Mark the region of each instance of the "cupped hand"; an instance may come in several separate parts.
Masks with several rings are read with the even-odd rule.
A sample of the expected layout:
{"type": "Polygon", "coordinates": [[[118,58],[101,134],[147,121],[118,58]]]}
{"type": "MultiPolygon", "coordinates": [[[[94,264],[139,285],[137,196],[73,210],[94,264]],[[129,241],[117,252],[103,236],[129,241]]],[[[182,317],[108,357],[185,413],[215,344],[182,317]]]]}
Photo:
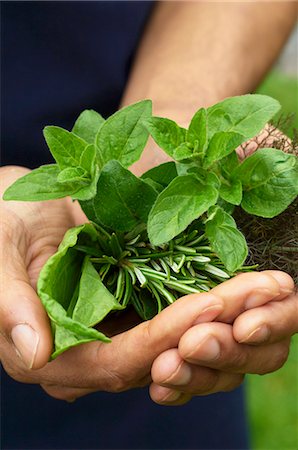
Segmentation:
{"type": "MultiPolygon", "coordinates": [[[[117,334],[110,345],[96,342],[74,348],[58,357],[55,361],[48,363],[52,348],[52,336],[48,317],[36,293],[36,284],[39,272],[46,261],[56,250],[66,230],[86,220],[75,203],[68,199],[44,202],[1,202],[0,207],[1,284],[0,299],[0,353],[1,361],[8,374],[18,381],[41,384],[50,395],[59,398],[69,400],[94,390],[104,390],[116,392],[147,384],[150,380],[150,369],[155,358],[162,352],[170,348],[177,347],[179,339],[200,315],[207,320],[212,320],[221,309],[214,305],[214,296],[208,294],[199,302],[192,303],[187,310],[183,310],[183,302],[164,312],[150,322],[146,322],[120,334],[116,321],[105,324],[111,335],[117,334]],[[211,311],[204,311],[212,305],[211,311]]],[[[4,167],[0,169],[1,181],[1,197],[6,188],[19,177],[25,174],[28,170],[20,167],[4,167]]],[[[121,324],[124,329],[131,327],[131,318],[129,313],[121,324]]]]}
{"type": "Polygon", "coordinates": [[[177,347],[162,353],[155,361],[152,368],[152,377],[153,381],[150,387],[150,394],[152,399],[159,404],[172,405],[177,405],[185,403],[190,400],[193,395],[205,395],[221,391],[228,391],[240,386],[246,373],[264,374],[277,370],[285,363],[288,355],[291,336],[298,331],[298,297],[294,290],[294,283],[290,276],[282,272],[276,271],[266,271],[258,273],[248,273],[239,275],[213,289],[212,294],[219,298],[223,305],[223,309],[214,322],[197,324],[190,328],[181,338],[177,347]]]}

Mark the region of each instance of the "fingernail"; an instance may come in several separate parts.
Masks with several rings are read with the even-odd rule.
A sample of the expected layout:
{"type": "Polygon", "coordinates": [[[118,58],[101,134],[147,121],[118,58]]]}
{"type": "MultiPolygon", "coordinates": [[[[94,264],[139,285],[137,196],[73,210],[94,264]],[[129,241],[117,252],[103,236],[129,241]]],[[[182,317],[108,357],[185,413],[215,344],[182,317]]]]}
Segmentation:
{"type": "Polygon", "coordinates": [[[11,336],[16,352],[23,361],[30,370],[33,366],[39,342],[39,337],[35,330],[31,326],[27,324],[18,324],[12,329],[11,336]]]}
{"type": "Polygon", "coordinates": [[[179,399],[179,398],[182,394],[181,392],[177,391],[172,391],[164,397],[162,398],[161,402],[167,403],[168,402],[173,402],[179,399]]]}
{"type": "Polygon", "coordinates": [[[272,291],[268,289],[264,289],[259,293],[255,293],[248,297],[245,303],[245,310],[255,308],[262,305],[267,302],[270,297],[272,299],[278,295],[279,295],[279,292],[272,292],[272,291]]]}
{"type": "Polygon", "coordinates": [[[264,342],[268,340],[270,336],[270,332],[269,328],[265,325],[262,325],[257,328],[250,333],[243,339],[238,342],[241,343],[260,343],[264,342]]]}
{"type": "Polygon", "coordinates": [[[197,360],[206,361],[211,361],[215,360],[219,357],[220,353],[220,347],[219,343],[216,338],[212,336],[208,336],[195,350],[196,354],[196,358],[197,360]]]}
{"type": "Polygon", "coordinates": [[[170,384],[176,386],[181,386],[186,385],[190,382],[192,375],[190,367],[187,364],[183,363],[178,366],[178,368],[171,375],[171,376],[166,379],[166,380],[161,383],[166,384],[170,384]]]}
{"type": "Polygon", "coordinates": [[[223,309],[223,305],[219,304],[215,305],[214,305],[207,307],[201,311],[201,312],[194,323],[194,325],[199,324],[204,322],[208,322],[213,320],[221,313],[223,309]]]}

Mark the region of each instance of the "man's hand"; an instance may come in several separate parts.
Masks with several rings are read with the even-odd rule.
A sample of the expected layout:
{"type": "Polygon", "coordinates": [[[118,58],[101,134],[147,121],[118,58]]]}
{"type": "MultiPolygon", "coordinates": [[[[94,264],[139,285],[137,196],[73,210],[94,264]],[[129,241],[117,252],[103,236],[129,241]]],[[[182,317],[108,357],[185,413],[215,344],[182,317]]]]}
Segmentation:
{"type": "MultiPolygon", "coordinates": [[[[38,273],[49,256],[55,252],[66,230],[82,221],[85,217],[79,214],[76,205],[67,200],[60,200],[43,203],[26,203],[10,202],[1,204],[1,271],[2,277],[0,299],[0,352],[2,364],[8,373],[18,381],[41,384],[50,395],[60,399],[71,400],[93,391],[102,390],[116,392],[148,384],[153,379],[150,390],[152,400],[164,404],[181,404],[195,394],[204,394],[234,388],[241,382],[245,372],[263,373],[278,368],[285,361],[288,350],[288,337],[298,329],[296,310],[297,304],[293,295],[293,282],[288,275],[274,271],[241,275],[218,286],[209,293],[191,295],[183,297],[150,321],[142,323],[119,335],[114,323],[109,324],[113,338],[111,345],[95,342],[77,347],[66,352],[51,363],[47,363],[52,349],[52,338],[48,318],[35,291],[38,273]],[[261,326],[266,325],[271,332],[267,345],[250,346],[259,339],[265,339],[261,326]],[[220,347],[220,355],[212,361],[208,361],[208,352],[220,347]],[[207,337],[214,337],[213,344],[208,344],[207,337]]],[[[2,168],[3,190],[19,176],[24,174],[25,168],[2,168]]],[[[130,316],[126,320],[129,329],[130,316]]]]}
{"type": "Polygon", "coordinates": [[[249,273],[240,275],[218,286],[212,290],[212,294],[220,297],[224,305],[223,312],[219,314],[215,322],[198,324],[189,329],[182,337],[179,342],[178,348],[169,350],[160,355],[155,361],[152,368],[152,383],[150,389],[151,398],[157,403],[171,405],[177,405],[185,403],[194,395],[205,395],[221,391],[229,391],[240,385],[246,373],[264,374],[277,370],[285,363],[289,351],[290,337],[298,331],[298,296],[294,292],[294,285],[292,279],[287,274],[277,271],[265,271],[260,273],[249,273]]]}
{"type": "MultiPolygon", "coordinates": [[[[69,199],[32,203],[22,202],[1,202],[0,207],[1,286],[0,297],[0,351],[1,361],[8,374],[18,381],[41,384],[49,394],[59,398],[68,400],[94,390],[104,390],[116,392],[147,384],[150,380],[150,369],[155,358],[164,351],[178,345],[179,339],[199,316],[207,320],[212,320],[222,310],[221,306],[217,307],[211,294],[206,295],[198,302],[192,303],[187,310],[181,309],[181,304],[177,304],[174,308],[167,310],[152,321],[143,323],[115,337],[112,344],[92,343],[71,349],[49,364],[48,362],[52,349],[52,336],[48,317],[35,291],[38,275],[46,260],[55,252],[67,229],[87,219],[69,199]],[[213,310],[203,312],[211,306],[213,310]]],[[[16,179],[28,171],[19,167],[5,167],[0,169],[2,184],[0,194],[16,179]]],[[[119,332],[118,326],[113,322],[105,325],[113,336],[119,332]]],[[[125,318],[127,324],[121,324],[125,330],[131,326],[131,318],[129,314],[125,318]]]]}

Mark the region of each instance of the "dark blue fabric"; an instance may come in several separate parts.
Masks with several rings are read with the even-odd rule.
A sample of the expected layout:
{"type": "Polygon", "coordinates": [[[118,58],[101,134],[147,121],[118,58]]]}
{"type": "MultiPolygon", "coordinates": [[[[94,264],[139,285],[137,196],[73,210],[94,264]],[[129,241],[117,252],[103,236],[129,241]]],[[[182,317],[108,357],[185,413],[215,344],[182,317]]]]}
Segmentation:
{"type": "MultiPolygon", "coordinates": [[[[125,84],[133,54],[152,6],[151,2],[2,2],[2,164],[14,163],[32,167],[51,161],[41,131],[45,125],[54,124],[70,129],[78,114],[85,108],[92,108],[107,116],[117,109],[125,84]]],[[[242,388],[230,393],[193,399],[189,404],[182,407],[169,408],[156,405],[150,400],[146,389],[119,394],[98,393],[78,400],[72,405],[48,397],[38,386],[17,384],[3,372],[1,408],[2,412],[2,449],[9,449],[176,449],[247,449],[247,441],[242,388]]]]}
{"type": "Polygon", "coordinates": [[[165,407],[154,404],[150,399],[145,388],[119,394],[99,393],[82,398],[71,404],[56,400],[47,396],[39,387],[31,385],[22,385],[13,381],[3,374],[2,379],[2,429],[3,433],[2,444],[3,449],[111,449],[225,449],[246,449],[247,445],[242,388],[230,393],[223,393],[193,399],[190,403],[181,407],[165,407]]]}
{"type": "Polygon", "coordinates": [[[42,136],[42,130],[45,125],[55,124],[70,129],[78,115],[84,108],[93,108],[105,116],[109,115],[117,109],[126,81],[131,60],[146,19],[152,7],[152,2],[62,2],[2,2],[2,82],[2,164],[25,164],[31,167],[36,167],[43,163],[52,161],[42,136]]]}

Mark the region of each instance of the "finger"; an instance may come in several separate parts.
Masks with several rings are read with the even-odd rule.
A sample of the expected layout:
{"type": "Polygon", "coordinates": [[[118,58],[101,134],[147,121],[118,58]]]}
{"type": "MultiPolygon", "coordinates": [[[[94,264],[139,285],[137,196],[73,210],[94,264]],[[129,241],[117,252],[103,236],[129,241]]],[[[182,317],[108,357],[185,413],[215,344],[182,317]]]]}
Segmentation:
{"type": "Polygon", "coordinates": [[[224,311],[218,316],[217,320],[224,322],[231,323],[241,313],[246,310],[260,306],[274,299],[279,300],[287,296],[293,292],[294,285],[292,278],[283,272],[273,271],[265,271],[261,272],[254,272],[241,274],[213,288],[211,292],[215,295],[221,298],[224,304],[224,311]]]}
{"type": "Polygon", "coordinates": [[[289,339],[274,344],[258,347],[237,343],[234,339],[232,326],[227,324],[214,322],[214,323],[203,324],[193,327],[186,332],[180,340],[178,349],[180,357],[189,363],[214,369],[236,374],[253,373],[262,374],[271,372],[280,368],[285,362],[287,358],[289,350],[289,339]]]}
{"type": "Polygon", "coordinates": [[[154,359],[166,349],[177,346],[180,338],[186,330],[194,324],[203,321],[212,321],[222,310],[222,305],[220,300],[210,293],[204,293],[197,295],[192,295],[181,298],[150,321],[144,322],[130,330],[113,337],[111,344],[106,344],[95,342],[70,349],[36,374],[36,379],[41,378],[45,384],[55,384],[63,386],[93,389],[99,389],[107,391],[119,392],[134,387],[144,386],[150,382],[150,369],[154,359]]]}
{"type": "MultiPolygon", "coordinates": [[[[174,391],[176,394],[180,392],[191,395],[208,395],[217,392],[225,392],[236,388],[243,382],[243,374],[228,373],[187,363],[181,357],[176,349],[171,349],[161,354],[154,362],[151,370],[153,385],[162,386],[174,391]]],[[[151,384],[151,393],[154,392],[155,396],[155,400],[161,395],[161,391],[156,389],[151,384]]],[[[171,394],[170,398],[159,398],[159,402],[176,401],[171,394]]]]}
{"type": "Polygon", "coordinates": [[[48,319],[44,309],[36,293],[30,284],[26,268],[26,256],[28,243],[26,233],[22,221],[10,212],[2,210],[1,218],[0,237],[0,246],[1,250],[0,259],[0,269],[1,273],[0,288],[0,332],[12,346],[19,356],[19,360],[29,369],[36,369],[44,366],[47,362],[51,353],[52,345],[52,340],[51,331],[48,319]]]}
{"type": "Polygon", "coordinates": [[[298,332],[298,294],[292,294],[283,300],[278,302],[274,301],[269,303],[264,306],[244,312],[236,319],[233,325],[233,333],[235,340],[241,343],[254,344],[274,343],[291,336],[298,332]]]}
{"type": "Polygon", "coordinates": [[[192,396],[190,394],[186,394],[180,391],[158,385],[159,384],[152,383],[149,388],[149,393],[152,400],[156,403],[165,406],[179,406],[183,405],[187,403],[191,400],[192,396]]]}

